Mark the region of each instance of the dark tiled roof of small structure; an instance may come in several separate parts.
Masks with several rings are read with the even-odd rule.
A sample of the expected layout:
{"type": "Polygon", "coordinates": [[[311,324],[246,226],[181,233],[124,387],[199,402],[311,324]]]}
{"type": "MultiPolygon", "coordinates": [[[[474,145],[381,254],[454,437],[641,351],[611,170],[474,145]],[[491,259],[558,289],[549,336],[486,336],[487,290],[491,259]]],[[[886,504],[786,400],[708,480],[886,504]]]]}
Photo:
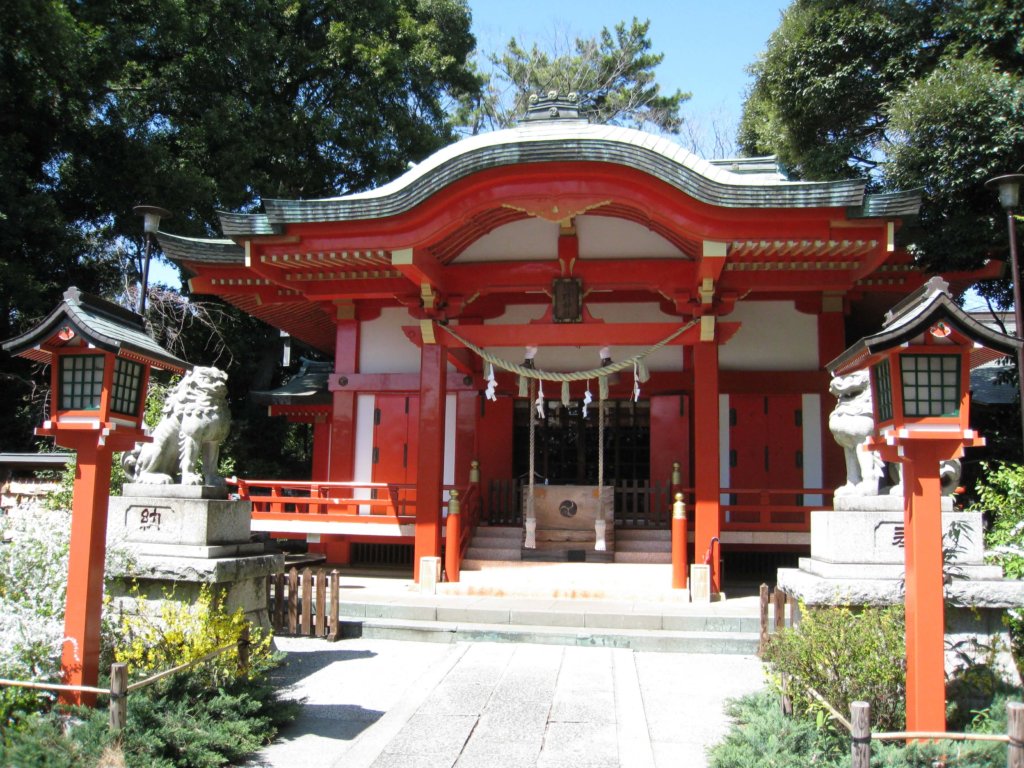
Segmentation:
{"type": "Polygon", "coordinates": [[[984,347],[1006,355],[1015,354],[1024,342],[990,328],[979,322],[955,303],[948,293],[948,285],[939,278],[933,278],[921,288],[898,303],[887,315],[881,331],[861,339],[825,367],[834,375],[845,373],[861,367],[870,356],[912,340],[925,332],[940,321],[947,322],[972,341],[984,347]]]}
{"type": "Polygon", "coordinates": [[[168,352],[146,333],[143,318],[139,315],[111,302],[71,287],[64,294],[62,302],[40,323],[22,335],[3,342],[3,349],[13,354],[45,363],[50,363],[51,352],[42,345],[58,333],[63,326],[70,326],[85,340],[97,348],[124,357],[149,363],[155,367],[182,373],[192,366],[168,352]]]}
{"type": "Polygon", "coordinates": [[[263,391],[251,391],[250,396],[254,402],[269,405],[331,405],[332,397],[328,389],[328,379],[334,368],[333,362],[313,361],[303,358],[299,371],[285,384],[273,390],[263,391]]]}

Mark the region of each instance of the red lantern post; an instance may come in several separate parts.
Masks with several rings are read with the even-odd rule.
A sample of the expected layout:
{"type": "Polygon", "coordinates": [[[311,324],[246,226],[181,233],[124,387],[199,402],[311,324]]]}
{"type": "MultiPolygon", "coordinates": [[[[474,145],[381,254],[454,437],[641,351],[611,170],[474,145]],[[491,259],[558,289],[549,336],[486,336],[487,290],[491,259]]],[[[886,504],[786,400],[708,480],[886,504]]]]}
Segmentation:
{"type": "MultiPolygon", "coordinates": [[[[113,452],[129,450],[138,442],[151,440],[145,435],[143,417],[147,384],[152,366],[183,374],[188,365],[160,348],[145,332],[141,317],[112,303],[71,288],[64,294],[63,301],[39,325],[18,337],[4,342],[3,347],[9,353],[51,365],[51,390],[49,414],[35,434],[54,438],[55,444],[74,450],[78,456],[74,483],[62,667],[65,684],[95,686],[98,679],[101,615],[108,499],[113,452]]],[[[91,703],[94,696],[72,692],[61,695],[63,703],[91,703]]]]}
{"type": "Polygon", "coordinates": [[[962,456],[965,448],[983,445],[985,440],[969,427],[969,369],[1001,355],[1015,354],[1022,342],[981,325],[961,309],[948,295],[946,283],[935,277],[924,287],[891,310],[881,332],[860,340],[827,366],[834,376],[870,367],[876,434],[867,444],[884,459],[902,465],[904,490],[907,687],[907,728],[911,731],[945,731],[944,585],[943,580],[940,462],[962,456]]]}

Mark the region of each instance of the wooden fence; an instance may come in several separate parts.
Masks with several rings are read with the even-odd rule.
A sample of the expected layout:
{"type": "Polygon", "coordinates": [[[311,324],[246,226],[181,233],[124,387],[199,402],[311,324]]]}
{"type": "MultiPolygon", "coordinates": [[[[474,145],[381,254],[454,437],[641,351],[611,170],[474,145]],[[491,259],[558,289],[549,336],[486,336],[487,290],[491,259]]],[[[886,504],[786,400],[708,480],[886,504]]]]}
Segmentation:
{"type": "Polygon", "coordinates": [[[281,634],[316,637],[338,640],[341,636],[340,605],[340,572],[335,569],[315,568],[307,566],[300,571],[297,567],[267,577],[268,611],[275,632],[281,634]]]}
{"type": "Polygon", "coordinates": [[[763,655],[771,634],[786,626],[793,626],[799,622],[799,605],[797,600],[778,588],[771,591],[767,584],[761,584],[759,592],[760,600],[760,632],[758,652],[759,656],[763,655]],[[769,604],[771,607],[772,619],[769,623],[769,604]]]}
{"type": "Polygon", "coordinates": [[[249,663],[250,635],[248,625],[242,631],[237,642],[224,645],[207,653],[201,657],[154,674],[142,680],[129,684],[127,665],[123,663],[115,663],[111,665],[109,689],[90,686],[56,684],[0,679],[0,686],[16,687],[44,691],[55,691],[59,693],[82,693],[109,696],[109,726],[114,732],[122,729],[126,723],[128,698],[130,694],[155,683],[164,678],[215,658],[230,650],[237,650],[240,674],[247,675],[249,663]]]}

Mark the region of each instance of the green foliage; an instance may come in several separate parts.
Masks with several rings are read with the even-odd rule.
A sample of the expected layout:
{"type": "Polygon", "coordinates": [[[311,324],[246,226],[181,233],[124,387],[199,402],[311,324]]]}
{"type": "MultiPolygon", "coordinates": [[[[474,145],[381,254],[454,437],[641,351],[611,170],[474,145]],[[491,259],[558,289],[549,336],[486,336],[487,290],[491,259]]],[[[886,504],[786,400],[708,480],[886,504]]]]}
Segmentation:
{"type": "Polygon", "coordinates": [[[764,656],[771,670],[774,684],[779,687],[783,673],[790,676],[787,692],[793,700],[795,710],[804,713],[817,713],[823,708],[807,690],[813,688],[840,712],[848,712],[852,701],[862,700],[871,703],[873,723],[882,730],[899,730],[904,724],[905,666],[904,617],[902,606],[884,608],[866,608],[856,611],[843,607],[803,609],[800,623],[794,628],[781,630],[772,637],[764,656]]]}
{"type": "MultiPolygon", "coordinates": [[[[979,499],[974,508],[983,512],[989,517],[989,526],[986,535],[986,553],[990,561],[1001,566],[1006,577],[1017,579],[1024,578],[1024,465],[999,463],[994,465],[984,465],[984,476],[974,487],[979,499]]],[[[1005,620],[1009,629],[1013,655],[1019,669],[1024,666],[1024,614],[1019,610],[1007,611],[1005,620]]]]}
{"type": "MultiPolygon", "coordinates": [[[[466,0],[382,0],[373,3],[301,2],[294,0],[148,0],[128,3],[111,0],[7,0],[0,4],[0,258],[0,338],[11,338],[51,309],[69,284],[108,296],[117,295],[142,271],[143,243],[141,222],[131,209],[140,202],[159,203],[174,212],[174,228],[185,235],[208,235],[218,228],[217,209],[254,210],[267,197],[317,197],[359,191],[391,179],[454,138],[447,108],[454,100],[479,91],[480,83],[467,64],[475,46],[466,0]]],[[[0,360],[0,381],[19,386],[18,396],[0,399],[0,442],[8,449],[29,448],[32,426],[41,422],[43,399],[26,400],[47,382],[27,360],[0,360]]],[[[266,338],[234,333],[235,358],[258,357],[266,338]]],[[[210,337],[208,331],[189,345],[201,349],[210,337]]],[[[206,353],[187,359],[207,364],[206,353]]]]}
{"type": "Polygon", "coordinates": [[[677,90],[674,94],[663,95],[653,70],[664,60],[664,54],[651,53],[650,22],[634,18],[629,25],[622,21],[610,30],[606,27],[594,38],[579,38],[545,51],[535,43],[527,49],[513,37],[504,51],[488,56],[490,71],[485,77],[484,94],[463,109],[458,118],[473,132],[513,126],[525,114],[530,95],[554,91],[563,96],[573,91],[579,95],[581,111],[595,122],[628,125],[640,128],[649,125],[677,134],[682,124],[680,108],[690,95],[677,90]]]}
{"type": "MultiPolygon", "coordinates": [[[[776,695],[767,691],[748,695],[730,703],[727,712],[735,721],[723,740],[709,750],[709,767],[714,768],[804,768],[811,765],[821,768],[847,768],[850,764],[850,738],[843,728],[823,733],[810,717],[787,717],[783,715],[776,695]]],[[[871,764],[875,768],[934,768],[936,761],[959,768],[988,768],[1006,763],[1006,745],[998,742],[949,742],[906,745],[890,742],[873,742],[871,764]]],[[[965,730],[977,733],[1006,733],[1006,698],[999,698],[989,707],[979,712],[965,730]]],[[[884,729],[873,723],[873,731],[884,729]]]]}
{"type": "MultiPolygon", "coordinates": [[[[738,138],[743,150],[753,154],[776,153],[796,176],[819,179],[865,177],[877,189],[925,188],[920,228],[905,234],[926,266],[945,269],[977,267],[994,252],[1006,251],[1006,229],[994,195],[982,187],[984,179],[1014,170],[1024,159],[1024,129],[1022,125],[1024,51],[1019,32],[1024,24],[1024,7],[1014,0],[795,0],[784,14],[763,55],[750,67],[755,80],[745,105],[738,138]]],[[[1006,283],[987,292],[1005,304],[1006,283]]]]}
{"type": "Polygon", "coordinates": [[[787,717],[783,715],[777,694],[766,690],[728,702],[726,713],[734,722],[723,740],[710,749],[708,755],[710,768],[804,768],[810,765],[823,766],[843,764],[837,760],[841,744],[833,735],[818,728],[813,718],[803,717],[787,717]]]}
{"type": "MultiPolygon", "coordinates": [[[[250,627],[242,609],[230,612],[225,609],[221,597],[204,584],[194,604],[175,600],[171,594],[156,607],[140,597],[136,598],[135,611],[122,613],[114,656],[116,661],[127,664],[132,678],[138,678],[182,664],[195,661],[214,650],[237,642],[248,627],[250,634],[250,668],[260,674],[275,665],[277,659],[271,648],[271,636],[257,627],[250,627]]],[[[232,649],[196,667],[193,674],[216,686],[237,678],[240,673],[237,654],[232,649]]]]}
{"type": "Polygon", "coordinates": [[[88,768],[96,765],[112,740],[106,715],[101,711],[80,709],[75,711],[75,722],[54,714],[34,714],[19,722],[16,727],[6,732],[0,743],[0,766],[15,768],[30,766],[34,768],[88,768]]]}
{"type": "Polygon", "coordinates": [[[993,560],[1002,566],[1005,577],[1017,579],[1024,578],[1024,465],[1001,464],[985,465],[983,478],[974,486],[980,502],[973,509],[987,513],[990,522],[986,537],[986,547],[993,560]]]}

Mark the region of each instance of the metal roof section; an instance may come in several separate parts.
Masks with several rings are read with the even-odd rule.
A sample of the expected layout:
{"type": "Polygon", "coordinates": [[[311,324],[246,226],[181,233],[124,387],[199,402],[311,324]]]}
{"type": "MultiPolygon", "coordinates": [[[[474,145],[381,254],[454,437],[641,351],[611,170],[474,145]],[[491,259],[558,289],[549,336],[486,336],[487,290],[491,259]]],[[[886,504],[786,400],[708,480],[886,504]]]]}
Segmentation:
{"type": "Polygon", "coordinates": [[[777,156],[769,155],[770,156],[752,157],[747,158],[741,157],[733,158],[711,159],[707,161],[713,166],[724,168],[736,174],[758,175],[763,176],[767,179],[773,179],[777,181],[787,181],[788,178],[778,161],[777,156]]]}
{"type": "Polygon", "coordinates": [[[478,172],[511,165],[562,162],[596,162],[622,165],[645,172],[702,202],[728,208],[771,207],[843,207],[853,216],[912,215],[920,205],[919,191],[864,196],[865,182],[859,179],[820,182],[787,180],[774,157],[742,158],[706,161],[666,138],[626,127],[590,123],[578,117],[576,105],[559,98],[534,101],[527,117],[516,127],[465,138],[440,150],[393,181],[370,191],[329,198],[305,200],[264,199],[265,214],[219,213],[223,233],[229,237],[280,234],[286,224],[383,218],[406,212],[445,187],[478,172]]]}
{"type": "Polygon", "coordinates": [[[852,209],[847,213],[853,218],[869,218],[910,217],[918,215],[922,201],[923,189],[918,189],[866,195],[862,206],[852,209]]]}
{"type": "Polygon", "coordinates": [[[299,371],[285,384],[273,390],[251,392],[250,397],[256,403],[268,405],[329,406],[333,400],[328,388],[328,380],[334,369],[333,362],[313,361],[302,357],[299,371]]]}
{"type": "Polygon", "coordinates": [[[66,326],[70,326],[78,335],[92,346],[119,356],[150,364],[157,368],[183,373],[193,366],[163,349],[145,330],[142,316],[113,303],[71,286],[64,294],[62,302],[40,323],[22,335],[3,342],[2,348],[10,353],[47,364],[51,362],[52,351],[43,346],[66,326]]]}
{"type": "Polygon", "coordinates": [[[1024,341],[999,332],[980,323],[956,304],[948,293],[948,284],[939,277],[933,277],[925,285],[896,305],[887,315],[881,331],[861,339],[825,366],[832,375],[843,374],[861,367],[872,355],[909,342],[927,331],[939,322],[946,322],[976,344],[1005,355],[1015,354],[1024,341]]]}
{"type": "Polygon", "coordinates": [[[157,231],[156,237],[165,255],[169,258],[175,260],[198,260],[207,263],[222,263],[226,265],[243,264],[245,257],[244,248],[230,239],[211,239],[186,237],[157,231]]]}

